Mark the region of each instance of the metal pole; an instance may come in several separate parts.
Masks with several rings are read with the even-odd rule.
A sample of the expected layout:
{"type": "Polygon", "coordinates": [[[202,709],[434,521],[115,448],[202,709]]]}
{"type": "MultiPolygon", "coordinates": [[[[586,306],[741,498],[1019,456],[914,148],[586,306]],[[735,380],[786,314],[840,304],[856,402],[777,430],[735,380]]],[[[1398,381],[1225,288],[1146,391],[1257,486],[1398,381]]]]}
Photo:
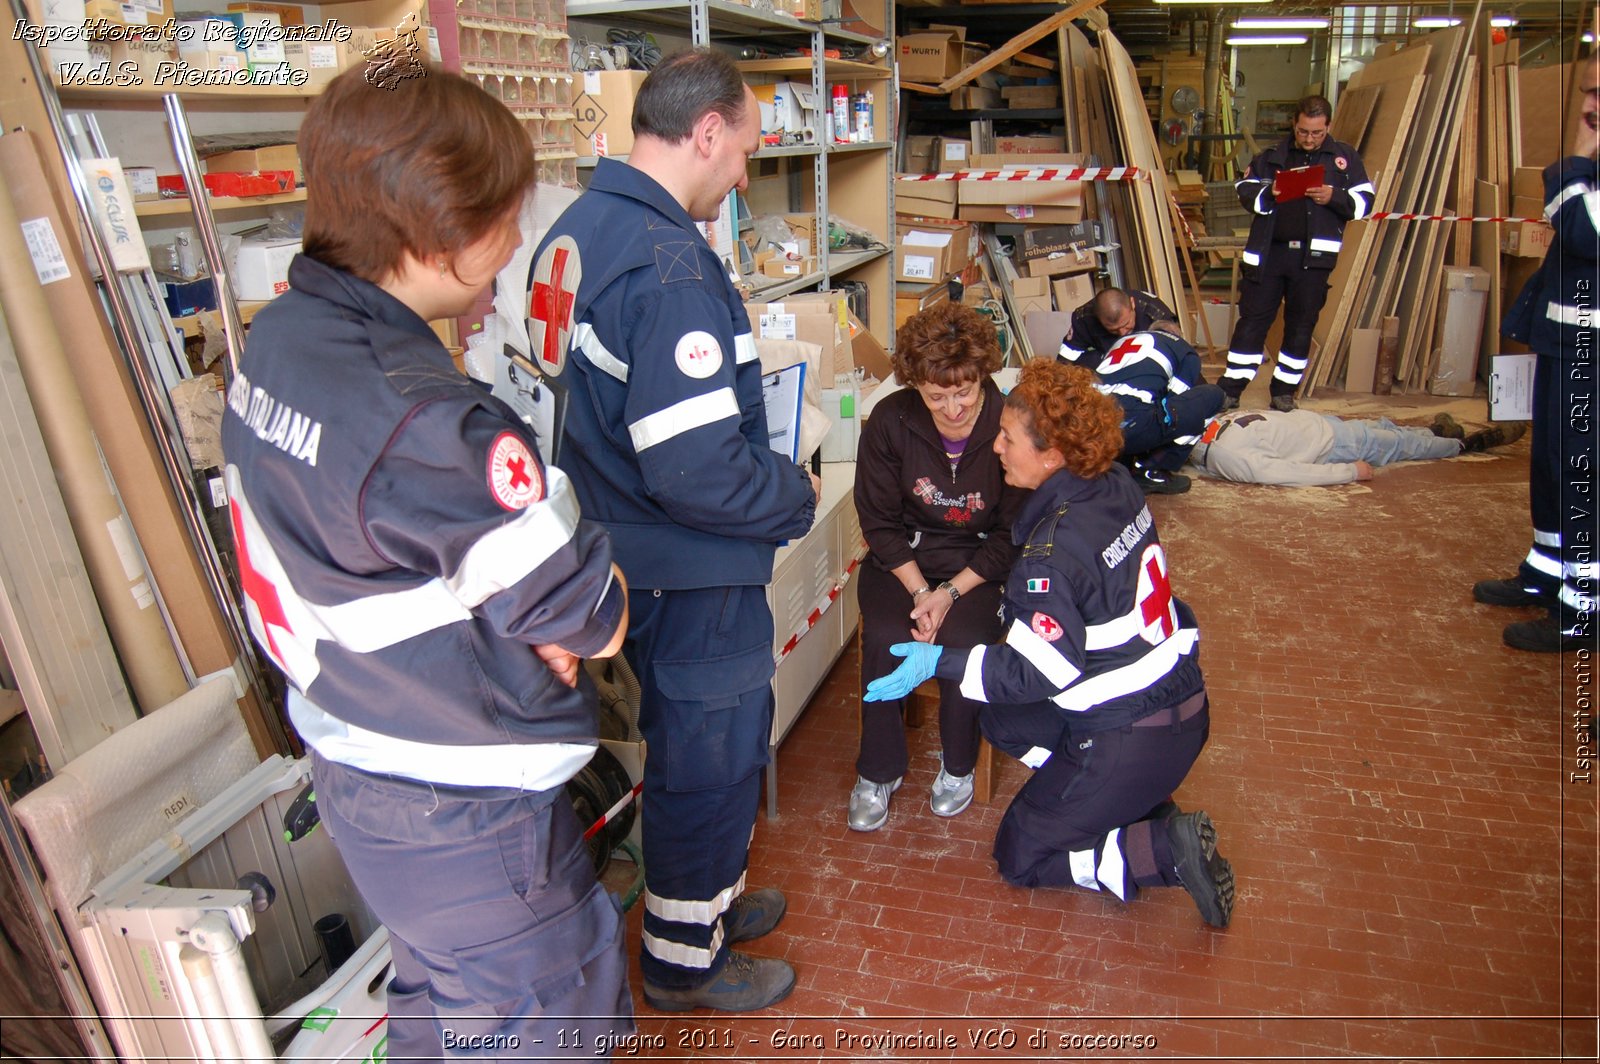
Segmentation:
{"type": "MultiPolygon", "coordinates": [[[[193,547],[236,648],[236,662],[263,709],[263,718],[281,746],[286,740],[276,715],[268,711],[275,701],[258,668],[247,629],[222,562],[210,535],[201,499],[195,491],[188,456],[168,402],[152,370],[140,356],[139,335],[121,285],[115,282],[117,271],[97,225],[79,162],[72,151],[61,104],[50,73],[44,68],[34,47],[24,49],[46,112],[83,225],[85,239],[103,279],[101,285],[122,352],[138,392],[193,547]]],[[[15,19],[23,21],[29,17],[21,0],[10,0],[15,19]]],[[[237,334],[230,328],[230,348],[237,334]]]]}

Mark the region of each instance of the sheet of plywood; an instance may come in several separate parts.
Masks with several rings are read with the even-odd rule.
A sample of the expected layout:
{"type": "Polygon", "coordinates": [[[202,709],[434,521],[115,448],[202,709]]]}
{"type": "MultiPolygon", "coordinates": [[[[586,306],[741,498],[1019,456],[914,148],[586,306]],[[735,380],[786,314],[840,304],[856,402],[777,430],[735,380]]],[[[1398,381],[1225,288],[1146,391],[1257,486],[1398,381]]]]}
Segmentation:
{"type": "MultiPolygon", "coordinates": [[[[1446,205],[1449,212],[1459,216],[1472,216],[1473,186],[1480,173],[1479,131],[1480,125],[1477,119],[1479,100],[1478,88],[1480,75],[1479,58],[1474,55],[1468,82],[1468,89],[1463,98],[1465,102],[1455,180],[1446,205]]],[[[1471,265],[1472,253],[1471,244],[1472,222],[1462,222],[1452,226],[1449,261],[1453,266],[1462,267],[1471,265]]]]}
{"type": "Polygon", "coordinates": [[[1515,165],[1544,168],[1564,155],[1563,131],[1576,128],[1581,119],[1582,96],[1569,91],[1575,68],[1564,64],[1538,67],[1523,67],[1512,71],[1519,109],[1513,112],[1519,153],[1515,165]],[[1559,109],[1566,111],[1561,122],[1550,121],[1559,109]]]}
{"type": "MultiPolygon", "coordinates": [[[[1498,225],[1480,225],[1474,227],[1472,243],[1472,264],[1487,271],[1490,285],[1486,307],[1482,351],[1493,352],[1500,350],[1499,342],[1501,309],[1505,304],[1502,276],[1498,225]]],[[[1474,184],[1474,212],[1482,217],[1494,215],[1500,191],[1494,184],[1480,180],[1474,184]]]]}
{"type": "Polygon", "coordinates": [[[1359,154],[1365,155],[1366,150],[1362,143],[1376,107],[1380,91],[1377,85],[1369,85],[1346,91],[1340,98],[1339,107],[1329,134],[1335,139],[1354,146],[1359,154]]]}

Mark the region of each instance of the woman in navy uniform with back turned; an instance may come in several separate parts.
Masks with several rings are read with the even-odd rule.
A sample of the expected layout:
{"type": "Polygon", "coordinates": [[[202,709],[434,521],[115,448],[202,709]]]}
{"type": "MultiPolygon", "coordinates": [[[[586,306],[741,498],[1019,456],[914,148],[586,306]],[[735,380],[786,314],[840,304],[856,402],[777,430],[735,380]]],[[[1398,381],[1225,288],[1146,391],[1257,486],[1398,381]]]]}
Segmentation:
{"type": "Polygon", "coordinates": [[[567,476],[542,461],[518,416],[455,368],[427,322],[465,313],[519,245],[518,211],[535,178],[532,151],[515,117],[479,87],[436,68],[387,90],[368,83],[360,69],[345,73],[311,104],[298,138],[309,186],[303,252],[289,266],[289,289],[255,318],[223,423],[225,471],[248,618],[255,640],[289,680],[288,715],[311,752],[319,813],[362,896],[391,934],[387,1054],[392,1060],[554,1054],[595,1057],[598,1042],[634,1031],[620,909],[595,875],[565,784],[598,746],[594,688],[579,680],[578,657],[614,654],[627,624],[626,593],[603,530],[582,518],[567,476]]]}
{"type": "Polygon", "coordinates": [[[958,681],[963,694],[982,703],[981,725],[988,740],[1034,769],[1003,817],[993,852],[1003,877],[1018,886],[1080,886],[1131,901],[1140,887],[1183,885],[1208,925],[1227,926],[1235,888],[1230,864],[1217,852],[1215,829],[1205,812],[1179,813],[1169,798],[1197,758],[1209,735],[1209,706],[1198,661],[1198,630],[1192,611],[1170,592],[1166,559],[1143,494],[1116,459],[1122,444],[1117,403],[1097,390],[1092,372],[1052,360],[1038,358],[1024,367],[1017,387],[1006,397],[996,448],[1010,484],[1034,490],[1012,528],[1020,554],[1004,584],[1005,642],[966,650],[910,641],[890,648],[906,660],[890,675],[868,684],[867,700],[901,697],[929,676],[958,681]]]}

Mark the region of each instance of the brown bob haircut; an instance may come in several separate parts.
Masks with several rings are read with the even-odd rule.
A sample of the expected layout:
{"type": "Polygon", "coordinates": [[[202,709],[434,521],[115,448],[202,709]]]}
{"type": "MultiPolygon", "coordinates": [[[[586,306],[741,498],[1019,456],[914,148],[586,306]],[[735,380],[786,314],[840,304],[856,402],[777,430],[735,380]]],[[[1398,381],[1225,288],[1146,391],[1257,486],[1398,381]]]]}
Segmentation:
{"type": "Polygon", "coordinates": [[[434,67],[389,89],[369,84],[361,66],[339,75],[311,105],[300,129],[298,144],[308,189],[303,244],[305,255],[377,284],[397,270],[408,252],[419,260],[451,256],[481,238],[518,209],[536,174],[531,140],[508,109],[475,84],[434,67]]]}
{"type": "Polygon", "coordinates": [[[1053,447],[1062,454],[1066,468],[1081,478],[1091,479],[1107,472],[1122,449],[1122,410],[1117,401],[1096,389],[1096,375],[1088,369],[1047,358],[1037,358],[1024,365],[1017,385],[1005,398],[1005,408],[1020,416],[1034,446],[1042,451],[1053,447]]]}
{"type": "Polygon", "coordinates": [[[897,330],[893,366],[897,380],[910,388],[929,383],[939,387],[952,387],[987,377],[999,369],[1003,361],[995,328],[989,319],[972,308],[959,303],[946,301],[919,312],[897,330]]]}

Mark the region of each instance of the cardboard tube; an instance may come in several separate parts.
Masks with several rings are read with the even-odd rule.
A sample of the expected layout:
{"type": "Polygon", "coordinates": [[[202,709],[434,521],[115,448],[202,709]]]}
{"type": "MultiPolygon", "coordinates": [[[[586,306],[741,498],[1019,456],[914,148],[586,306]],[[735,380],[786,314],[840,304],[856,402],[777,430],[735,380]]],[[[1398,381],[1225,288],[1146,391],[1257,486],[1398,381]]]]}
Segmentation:
{"type": "MultiPolygon", "coordinates": [[[[52,224],[48,219],[21,219],[9,193],[0,197],[0,303],[13,338],[17,357],[85,567],[137,703],[148,713],[188,691],[188,685],[138,552],[134,535],[110,486],[84,403],[72,373],[21,226],[26,221],[36,235],[52,224]]],[[[64,234],[56,234],[63,255],[71,254],[64,234]]]]}

